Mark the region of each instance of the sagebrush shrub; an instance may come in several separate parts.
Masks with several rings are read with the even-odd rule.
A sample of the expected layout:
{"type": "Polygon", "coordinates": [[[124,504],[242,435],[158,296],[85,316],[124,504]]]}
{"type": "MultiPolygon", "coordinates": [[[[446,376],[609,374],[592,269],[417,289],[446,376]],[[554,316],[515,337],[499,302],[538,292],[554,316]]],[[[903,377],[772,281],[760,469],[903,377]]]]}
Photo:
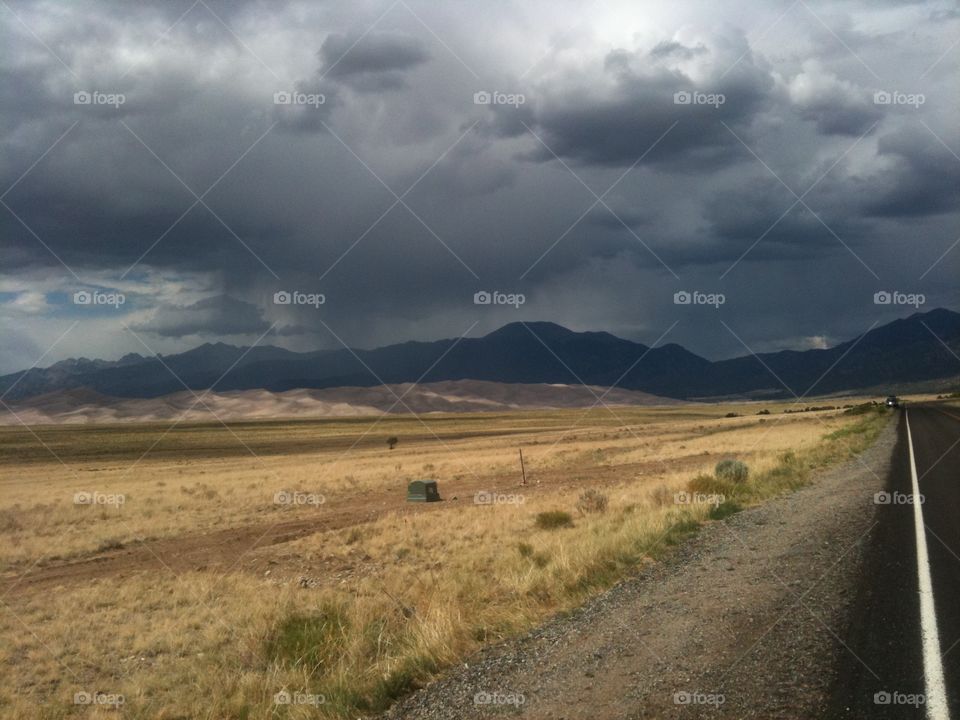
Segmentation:
{"type": "Polygon", "coordinates": [[[607,496],[594,489],[589,489],[581,494],[576,505],[577,510],[582,514],[595,513],[602,513],[606,511],[608,506],[608,500],[607,496]]]}
{"type": "Polygon", "coordinates": [[[716,464],[714,473],[717,478],[728,482],[741,483],[747,480],[749,472],[747,465],[741,461],[730,459],[725,459],[716,464]]]}

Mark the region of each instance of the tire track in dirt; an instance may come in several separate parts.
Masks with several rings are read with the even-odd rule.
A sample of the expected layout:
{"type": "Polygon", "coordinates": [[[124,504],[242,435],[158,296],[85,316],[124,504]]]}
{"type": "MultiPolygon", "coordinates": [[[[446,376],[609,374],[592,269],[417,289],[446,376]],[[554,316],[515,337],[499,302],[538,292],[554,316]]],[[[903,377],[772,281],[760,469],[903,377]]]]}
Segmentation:
{"type": "MultiPolygon", "coordinates": [[[[584,486],[578,476],[590,474],[590,487],[607,486],[634,479],[639,475],[663,470],[660,461],[618,465],[538,470],[527,486],[521,486],[514,477],[474,478],[441,482],[441,494],[448,500],[438,503],[406,503],[404,490],[376,492],[330,502],[322,506],[318,515],[271,523],[259,523],[209,532],[143,540],[122,548],[45,564],[14,566],[0,575],[0,598],[62,586],[75,586],[105,578],[124,577],[148,571],[171,571],[178,574],[186,571],[231,572],[259,572],[261,568],[249,551],[293,541],[312,534],[335,531],[376,521],[390,514],[405,515],[443,510],[453,504],[471,503],[474,493],[484,490],[492,492],[519,492],[531,496],[584,486]]],[[[720,455],[695,455],[669,462],[670,468],[679,470],[720,459],[720,455]]]]}

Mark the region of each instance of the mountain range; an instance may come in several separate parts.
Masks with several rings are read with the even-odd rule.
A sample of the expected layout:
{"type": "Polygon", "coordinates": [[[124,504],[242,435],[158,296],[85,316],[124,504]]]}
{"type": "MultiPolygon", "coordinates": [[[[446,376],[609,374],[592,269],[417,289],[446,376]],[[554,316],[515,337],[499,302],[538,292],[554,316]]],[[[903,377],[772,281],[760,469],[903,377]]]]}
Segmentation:
{"type": "Polygon", "coordinates": [[[127,398],[157,397],[185,390],[214,389],[219,392],[256,389],[280,392],[295,390],[461,380],[534,384],[580,384],[636,390],[668,398],[687,399],[734,397],[775,398],[865,390],[960,377],[960,314],[939,308],[891,322],[834,347],[801,351],[785,350],[711,362],[674,343],[651,347],[603,332],[576,332],[548,322],[513,322],[482,337],[401,343],[370,350],[349,349],[297,352],[274,346],[238,347],[221,343],[206,344],[182,353],[155,357],[129,354],[116,361],[69,359],[44,368],[34,368],[0,377],[0,394],[8,402],[81,387],[108,396],[127,398]]]}

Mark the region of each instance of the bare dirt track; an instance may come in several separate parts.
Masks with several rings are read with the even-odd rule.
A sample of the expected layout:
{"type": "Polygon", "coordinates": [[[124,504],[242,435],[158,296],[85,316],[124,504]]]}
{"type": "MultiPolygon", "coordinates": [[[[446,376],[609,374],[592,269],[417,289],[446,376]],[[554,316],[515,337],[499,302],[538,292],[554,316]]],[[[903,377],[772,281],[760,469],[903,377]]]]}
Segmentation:
{"type": "MultiPolygon", "coordinates": [[[[0,596],[38,591],[55,587],[88,583],[104,578],[116,578],[152,571],[204,571],[222,573],[236,571],[262,574],[269,569],[274,570],[273,561],[254,550],[283,544],[312,534],[339,530],[374,521],[391,513],[406,514],[436,511],[455,503],[473,503],[473,494],[479,491],[517,492],[519,488],[516,478],[502,477],[491,480],[472,477],[440,483],[446,502],[424,504],[404,502],[404,489],[366,493],[323,505],[312,516],[270,523],[262,523],[166,538],[146,539],[129,543],[125,547],[67,560],[48,560],[31,565],[15,566],[0,575],[0,596]]],[[[591,468],[591,483],[598,487],[612,484],[641,473],[654,471],[662,467],[660,462],[650,462],[591,468]]],[[[524,495],[533,496],[542,491],[576,486],[578,481],[563,469],[539,471],[522,490],[524,495]]],[[[718,460],[721,456],[698,455],[675,461],[679,467],[718,460]]],[[[332,577],[336,575],[336,568],[312,568],[309,572],[332,577]]]]}
{"type": "Polygon", "coordinates": [[[840,665],[858,661],[848,657],[843,642],[856,592],[856,579],[876,524],[873,494],[883,486],[896,434],[892,423],[865,454],[827,472],[812,486],[710,525],[668,560],[613,588],[567,617],[559,618],[519,639],[478,653],[454,672],[396,705],[387,715],[392,719],[486,718],[500,715],[571,720],[630,718],[769,718],[804,720],[829,716],[830,688],[840,665]]]}

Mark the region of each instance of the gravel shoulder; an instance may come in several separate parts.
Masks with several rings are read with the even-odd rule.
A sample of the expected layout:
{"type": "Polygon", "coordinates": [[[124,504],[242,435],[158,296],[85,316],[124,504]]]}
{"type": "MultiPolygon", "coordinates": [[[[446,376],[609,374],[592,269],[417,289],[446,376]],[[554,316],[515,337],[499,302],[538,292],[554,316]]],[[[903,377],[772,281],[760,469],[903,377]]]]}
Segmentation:
{"type": "Polygon", "coordinates": [[[877,522],[873,494],[883,488],[896,438],[896,422],[889,423],[872,447],[855,459],[828,470],[807,487],[710,525],[663,561],[622,582],[566,616],[559,617],[517,639],[485,649],[430,685],[396,704],[384,717],[390,720],[421,718],[427,720],[505,717],[547,718],[561,720],[632,718],[767,718],[807,720],[828,714],[831,686],[841,663],[859,662],[843,644],[856,595],[856,582],[877,522]]]}

